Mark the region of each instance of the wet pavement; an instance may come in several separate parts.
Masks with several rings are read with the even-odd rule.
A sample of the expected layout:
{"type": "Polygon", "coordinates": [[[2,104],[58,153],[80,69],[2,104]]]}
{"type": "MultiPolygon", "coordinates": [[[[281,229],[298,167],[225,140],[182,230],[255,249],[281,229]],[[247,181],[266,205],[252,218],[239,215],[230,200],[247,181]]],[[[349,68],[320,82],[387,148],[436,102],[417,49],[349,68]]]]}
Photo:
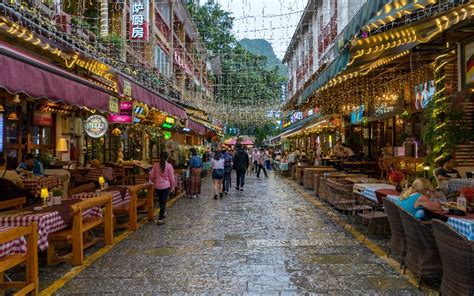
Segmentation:
{"type": "Polygon", "coordinates": [[[203,194],[199,199],[182,199],[169,209],[165,225],[146,224],[57,291],[57,295],[86,294],[142,295],[189,294],[205,294],[290,295],[312,293],[339,295],[412,295],[420,293],[407,279],[336,224],[289,185],[290,181],[272,176],[268,179],[248,178],[244,193],[233,190],[221,200],[212,200],[210,180],[204,181],[203,194]]]}

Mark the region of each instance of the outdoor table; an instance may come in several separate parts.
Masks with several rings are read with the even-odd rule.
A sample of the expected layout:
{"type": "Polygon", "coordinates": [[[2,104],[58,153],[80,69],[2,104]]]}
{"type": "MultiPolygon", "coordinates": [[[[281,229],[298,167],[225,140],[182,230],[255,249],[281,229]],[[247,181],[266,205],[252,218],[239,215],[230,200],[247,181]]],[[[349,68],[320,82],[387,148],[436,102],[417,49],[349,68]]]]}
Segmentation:
{"type": "MultiPolygon", "coordinates": [[[[57,209],[59,206],[54,205],[46,208],[47,212],[41,211],[35,212],[32,207],[12,211],[0,212],[0,226],[11,226],[9,227],[28,226],[37,221],[38,227],[38,233],[39,237],[38,242],[38,248],[42,251],[46,250],[48,246],[48,234],[56,232],[65,229],[69,226],[63,218],[57,209]]],[[[83,212],[83,217],[102,217],[102,211],[100,207],[94,207],[83,212]]],[[[71,201],[65,200],[62,204],[71,205],[80,201],[81,200],[71,201]]]]}
{"type": "Polygon", "coordinates": [[[107,180],[114,181],[114,169],[110,167],[102,167],[100,168],[91,168],[89,172],[86,173],[85,178],[86,180],[93,181],[98,181],[99,177],[103,177],[107,179],[107,180]]]}
{"type": "Polygon", "coordinates": [[[474,179],[454,178],[455,179],[450,179],[448,182],[448,190],[450,193],[455,192],[459,192],[461,189],[466,188],[474,188],[474,179]]]}
{"type": "Polygon", "coordinates": [[[354,186],[353,191],[363,197],[375,203],[379,204],[379,201],[376,194],[376,191],[383,189],[395,190],[395,186],[390,184],[380,183],[355,183],[354,186]]]}
{"type": "Polygon", "coordinates": [[[63,188],[63,182],[59,176],[47,176],[45,177],[35,177],[27,178],[23,179],[23,182],[26,190],[27,190],[33,195],[38,198],[41,194],[41,189],[44,188],[48,188],[48,190],[54,188],[59,187],[63,188]]]}
{"type": "MultiPolygon", "coordinates": [[[[27,243],[25,238],[24,237],[20,237],[13,240],[0,244],[0,258],[13,254],[19,254],[26,253],[27,247],[27,243]]],[[[6,232],[15,229],[15,227],[9,226],[0,226],[0,233],[6,232]]]]}
{"type": "MultiPolygon", "coordinates": [[[[72,172],[76,172],[81,178],[80,182],[83,183],[85,183],[85,178],[87,174],[88,174],[91,169],[92,168],[88,168],[82,167],[80,168],[76,168],[71,171],[72,172]]],[[[71,173],[72,176],[75,173],[71,173]]]]}
{"type": "Polygon", "coordinates": [[[449,217],[447,223],[448,224],[455,230],[459,233],[465,236],[468,240],[473,241],[474,241],[474,214],[469,214],[471,215],[465,216],[463,216],[468,218],[449,217]]]}
{"type": "Polygon", "coordinates": [[[103,192],[112,193],[112,207],[118,207],[128,203],[131,199],[130,191],[128,186],[113,186],[103,190],[99,190],[92,192],[83,192],[72,195],[70,199],[86,199],[95,197],[105,193],[103,192]]]}
{"type": "Polygon", "coordinates": [[[311,167],[309,168],[304,168],[303,171],[303,187],[307,189],[314,189],[314,175],[317,174],[322,174],[326,172],[333,172],[337,170],[331,167],[311,167]]]}

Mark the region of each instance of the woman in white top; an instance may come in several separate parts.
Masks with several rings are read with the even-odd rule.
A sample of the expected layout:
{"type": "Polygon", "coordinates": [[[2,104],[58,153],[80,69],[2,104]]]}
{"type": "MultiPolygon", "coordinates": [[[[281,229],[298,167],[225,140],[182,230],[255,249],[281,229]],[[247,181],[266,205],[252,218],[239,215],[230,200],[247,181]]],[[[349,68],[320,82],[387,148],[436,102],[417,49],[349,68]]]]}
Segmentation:
{"type": "Polygon", "coordinates": [[[221,152],[217,150],[214,156],[214,157],[211,161],[212,176],[214,188],[214,199],[218,200],[218,195],[221,199],[223,196],[223,191],[222,193],[223,184],[222,184],[224,176],[224,168],[225,160],[222,156],[221,152]]]}

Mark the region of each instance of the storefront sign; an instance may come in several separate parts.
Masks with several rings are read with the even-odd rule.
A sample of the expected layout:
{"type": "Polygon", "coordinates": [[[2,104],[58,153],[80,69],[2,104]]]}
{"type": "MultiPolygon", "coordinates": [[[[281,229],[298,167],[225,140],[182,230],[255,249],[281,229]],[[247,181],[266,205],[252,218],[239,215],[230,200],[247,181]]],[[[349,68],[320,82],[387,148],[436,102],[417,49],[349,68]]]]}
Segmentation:
{"type": "Polygon", "coordinates": [[[170,123],[168,124],[174,125],[175,121],[175,119],[171,117],[166,117],[165,122],[170,123]]]}
{"type": "Polygon", "coordinates": [[[49,112],[43,112],[36,110],[34,111],[33,120],[33,125],[44,126],[51,126],[53,125],[52,114],[49,112]]]}
{"type": "Polygon", "coordinates": [[[84,125],[86,134],[91,137],[94,138],[99,138],[105,135],[107,131],[108,127],[108,124],[107,119],[100,115],[92,115],[85,121],[84,125]]]}
{"type": "Polygon", "coordinates": [[[381,116],[383,115],[394,111],[394,106],[389,106],[385,103],[377,106],[375,106],[374,113],[374,114],[377,118],[377,116],[381,116]]]}
{"type": "Polygon", "coordinates": [[[171,139],[172,134],[170,134],[172,133],[168,131],[164,131],[163,134],[164,139],[167,140],[171,139]]]}
{"type": "Polygon", "coordinates": [[[134,102],[136,103],[133,106],[133,123],[138,123],[145,119],[148,114],[148,109],[146,105],[138,102],[134,102]]]}
{"type": "Polygon", "coordinates": [[[119,99],[112,96],[110,96],[109,99],[109,111],[113,113],[118,113],[119,111],[119,99]]]}
{"type": "Polygon", "coordinates": [[[131,101],[123,101],[119,103],[119,113],[117,114],[109,114],[108,118],[108,122],[113,123],[128,124],[133,122],[132,110],[133,108],[133,102],[131,101]]]}
{"type": "Polygon", "coordinates": [[[131,2],[130,13],[130,39],[135,40],[148,41],[148,35],[149,5],[149,0],[136,0],[131,2]]]}
{"type": "Polygon", "coordinates": [[[173,128],[173,125],[167,122],[164,122],[162,126],[164,128],[169,128],[169,129],[173,128]]]}
{"type": "Polygon", "coordinates": [[[0,113],[0,153],[3,153],[4,149],[3,140],[4,124],[4,120],[3,113],[0,113]]]}
{"type": "Polygon", "coordinates": [[[130,97],[132,96],[132,92],[131,83],[129,81],[125,80],[123,82],[123,94],[130,97]]]}

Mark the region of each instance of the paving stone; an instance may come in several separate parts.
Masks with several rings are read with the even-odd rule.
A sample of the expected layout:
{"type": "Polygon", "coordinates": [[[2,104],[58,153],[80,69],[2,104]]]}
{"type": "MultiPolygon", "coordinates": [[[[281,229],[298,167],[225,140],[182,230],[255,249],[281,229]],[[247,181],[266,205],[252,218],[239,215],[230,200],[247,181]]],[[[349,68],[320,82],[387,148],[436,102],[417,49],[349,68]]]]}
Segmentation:
{"type": "Polygon", "coordinates": [[[259,179],[249,177],[244,192],[232,191],[221,200],[212,200],[210,179],[204,182],[202,196],[198,199],[183,199],[175,203],[168,211],[166,224],[159,226],[152,223],[145,225],[113,248],[58,291],[58,295],[260,295],[416,295],[420,293],[406,278],[345,231],[288,185],[288,181],[279,178],[259,179]]]}

